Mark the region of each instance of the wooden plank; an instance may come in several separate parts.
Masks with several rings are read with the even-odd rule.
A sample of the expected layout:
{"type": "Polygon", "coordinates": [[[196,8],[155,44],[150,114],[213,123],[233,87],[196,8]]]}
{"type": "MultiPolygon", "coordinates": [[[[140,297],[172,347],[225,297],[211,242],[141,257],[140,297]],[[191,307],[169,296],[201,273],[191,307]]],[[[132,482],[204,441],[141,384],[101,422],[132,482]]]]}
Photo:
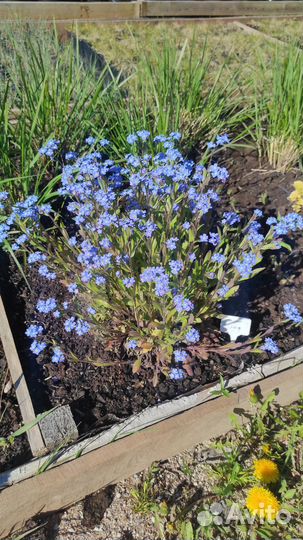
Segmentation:
{"type": "MultiPolygon", "coordinates": [[[[5,355],[10,373],[15,389],[17,399],[24,424],[31,423],[35,418],[35,414],[27,385],[19,358],[14,341],[1,296],[0,297],[0,338],[2,342],[5,355]]],[[[37,456],[45,453],[45,447],[39,426],[37,424],[27,432],[27,435],[31,450],[34,456],[37,456]]]]}
{"type": "Polygon", "coordinates": [[[142,17],[191,17],[236,16],[279,15],[283,14],[294,15],[303,15],[303,1],[299,0],[293,1],[285,1],[271,2],[259,0],[217,0],[171,1],[169,0],[164,2],[157,0],[152,1],[142,1],[141,13],[142,17]]]}
{"type": "Polygon", "coordinates": [[[253,35],[256,35],[268,41],[272,42],[276,44],[284,47],[289,45],[287,43],[279,39],[265,33],[245,24],[239,21],[235,21],[234,24],[236,27],[242,30],[246,33],[253,35]]]}
{"type": "Polygon", "coordinates": [[[139,18],[140,8],[140,2],[116,2],[114,3],[108,2],[29,2],[19,1],[13,2],[5,2],[0,1],[0,20],[15,20],[16,18],[36,20],[108,20],[131,20],[139,18]]]}
{"type": "MultiPolygon", "coordinates": [[[[117,440],[130,435],[173,416],[214,399],[214,392],[220,390],[220,383],[205,385],[186,395],[182,395],[172,400],[145,409],[139,413],[131,416],[125,420],[100,433],[81,440],[65,448],[54,458],[50,467],[53,467],[74,459],[79,456],[100,448],[117,440]]],[[[263,364],[257,364],[228,380],[226,386],[231,391],[235,391],[249,384],[255,384],[260,380],[293,367],[303,362],[303,345],[281,356],[263,364]]],[[[11,470],[0,473],[0,490],[10,485],[20,482],[37,474],[50,456],[43,456],[11,470]]]]}
{"type": "MultiPolygon", "coordinates": [[[[125,439],[119,440],[79,458],[5,489],[0,494],[0,538],[5,538],[24,526],[25,521],[37,514],[56,511],[72,504],[103,487],[121,480],[144,469],[154,461],[164,459],[190,448],[201,442],[226,433],[230,428],[229,414],[236,408],[247,408],[249,404],[249,391],[255,387],[255,382],[240,389],[228,398],[221,397],[201,405],[130,436],[125,439]]],[[[291,369],[264,379],[257,384],[265,397],[272,390],[276,389],[278,401],[284,406],[296,400],[303,387],[303,363],[291,369]]]]}
{"type": "Polygon", "coordinates": [[[158,18],[167,17],[171,18],[194,17],[239,17],[294,16],[303,16],[303,0],[271,2],[260,0],[183,0],[174,1],[168,0],[164,1],[160,0],[139,1],[109,3],[109,2],[28,2],[21,1],[0,2],[0,21],[22,19],[68,21],[79,20],[83,21],[96,20],[108,22],[113,21],[138,21],[144,18],[158,18]]]}

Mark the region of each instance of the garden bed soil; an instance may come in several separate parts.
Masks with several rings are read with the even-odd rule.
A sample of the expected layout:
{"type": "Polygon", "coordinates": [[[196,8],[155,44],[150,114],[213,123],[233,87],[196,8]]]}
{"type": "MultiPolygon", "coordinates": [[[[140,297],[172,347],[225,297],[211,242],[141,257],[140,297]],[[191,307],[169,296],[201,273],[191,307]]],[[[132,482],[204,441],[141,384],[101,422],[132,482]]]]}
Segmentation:
{"type": "MultiPolygon", "coordinates": [[[[22,285],[18,274],[13,270],[11,280],[18,293],[17,306],[11,303],[11,293],[6,297],[9,316],[26,377],[31,390],[36,413],[59,404],[70,404],[80,434],[102,430],[145,408],[195,390],[218,379],[219,374],[230,377],[257,362],[267,361],[270,357],[266,352],[260,356],[248,354],[230,360],[213,354],[205,361],[199,361],[193,370],[193,376],[178,381],[162,378],[155,388],[152,383],[152,370],[145,369],[134,375],[129,365],[117,361],[125,355],[115,344],[100,344],[96,337],[68,338],[63,330],[60,320],[53,322],[50,331],[65,344],[70,346],[78,357],[85,358],[98,356],[100,360],[114,362],[114,367],[97,367],[89,362],[67,362],[63,364],[53,364],[46,353],[37,364],[35,357],[29,353],[29,344],[24,337],[24,324],[40,318],[34,307],[40,295],[60,297],[62,301],[66,292],[58,283],[45,282],[34,270],[29,275],[32,292],[22,285]]],[[[283,304],[290,302],[296,304],[302,312],[303,308],[303,238],[298,235],[292,241],[294,250],[289,254],[285,251],[279,257],[279,262],[274,269],[266,270],[250,281],[244,283],[238,296],[225,304],[222,309],[224,313],[251,317],[253,321],[252,333],[265,329],[278,322],[283,304]]],[[[287,198],[292,189],[293,181],[301,177],[300,171],[296,170],[283,174],[273,171],[266,165],[260,166],[256,153],[227,150],[221,157],[229,169],[230,179],[222,204],[226,210],[232,197],[235,204],[244,214],[257,207],[261,208],[260,198],[264,200],[267,193],[265,209],[266,216],[290,210],[287,198]]],[[[293,349],[303,343],[303,331],[297,328],[274,331],[273,336],[278,342],[282,353],[293,349]]],[[[208,339],[213,339],[215,335],[210,327],[208,339]]]]}
{"type": "MultiPolygon", "coordinates": [[[[13,386],[11,386],[10,379],[4,354],[2,347],[0,342],[0,437],[7,437],[21,427],[21,417],[13,386]]],[[[19,436],[21,437],[16,438],[14,443],[5,448],[0,448],[0,473],[10,467],[16,467],[22,464],[31,457],[30,449],[26,435],[19,436]]]]}
{"type": "MultiPolygon", "coordinates": [[[[260,162],[255,151],[226,151],[225,163],[230,173],[230,180],[228,184],[228,200],[232,200],[237,208],[249,215],[255,207],[264,210],[264,218],[293,211],[287,197],[293,190],[293,182],[302,178],[302,173],[300,169],[294,169],[282,174],[272,170],[268,164],[260,162]],[[264,207],[262,201],[266,200],[264,207]]],[[[292,248],[291,254],[283,250],[279,256],[278,263],[246,283],[245,288],[250,291],[250,298],[248,298],[248,312],[258,320],[258,312],[262,317],[265,324],[270,321],[274,323],[278,321],[282,306],[288,302],[296,305],[301,312],[303,311],[303,234],[297,233],[290,241],[286,239],[292,248]]],[[[293,328],[289,331],[280,328],[275,334],[283,352],[287,352],[293,348],[302,344],[303,332],[297,328],[293,328]]]]}

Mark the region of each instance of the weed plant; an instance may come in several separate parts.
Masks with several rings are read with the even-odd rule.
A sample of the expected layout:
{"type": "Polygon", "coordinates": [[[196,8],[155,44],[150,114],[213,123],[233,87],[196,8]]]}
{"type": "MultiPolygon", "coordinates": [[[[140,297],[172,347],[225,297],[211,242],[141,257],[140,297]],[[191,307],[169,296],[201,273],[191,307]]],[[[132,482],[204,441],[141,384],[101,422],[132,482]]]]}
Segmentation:
{"type": "MultiPolygon", "coordinates": [[[[219,459],[204,466],[208,479],[204,478],[201,491],[198,483],[191,485],[191,477],[178,488],[178,502],[161,491],[161,475],[165,474],[165,468],[155,464],[132,493],[134,509],[144,514],[152,514],[161,539],[170,540],[215,540],[229,538],[236,538],[240,540],[290,540],[302,537],[303,525],[302,515],[303,477],[302,444],[303,426],[302,420],[303,400],[302,393],[297,403],[287,407],[281,407],[276,401],[276,396],[274,392],[264,399],[257,389],[250,394],[251,408],[232,414],[233,431],[213,443],[219,459]]],[[[191,464],[192,475],[195,465],[191,464]]]]}

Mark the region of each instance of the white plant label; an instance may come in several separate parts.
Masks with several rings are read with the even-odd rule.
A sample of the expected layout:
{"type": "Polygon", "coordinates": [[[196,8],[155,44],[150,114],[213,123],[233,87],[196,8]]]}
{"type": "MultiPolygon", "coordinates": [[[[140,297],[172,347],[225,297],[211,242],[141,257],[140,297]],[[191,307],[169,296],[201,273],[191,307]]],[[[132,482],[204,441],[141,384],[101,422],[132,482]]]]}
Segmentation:
{"type": "Polygon", "coordinates": [[[220,330],[225,333],[229,335],[231,341],[235,341],[239,336],[249,336],[251,327],[251,319],[247,318],[229,315],[225,315],[221,320],[220,326],[220,330]]]}

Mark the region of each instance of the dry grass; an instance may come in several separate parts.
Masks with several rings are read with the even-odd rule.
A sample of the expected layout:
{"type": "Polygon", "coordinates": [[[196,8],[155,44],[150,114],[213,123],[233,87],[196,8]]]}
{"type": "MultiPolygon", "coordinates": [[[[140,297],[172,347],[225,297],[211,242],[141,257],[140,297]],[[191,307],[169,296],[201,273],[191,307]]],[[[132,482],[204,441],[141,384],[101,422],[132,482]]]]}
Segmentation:
{"type": "Polygon", "coordinates": [[[129,74],[134,72],[140,62],[143,52],[147,55],[156,51],[161,55],[161,51],[165,42],[175,43],[177,48],[181,49],[185,41],[195,40],[195,54],[197,59],[206,42],[209,55],[210,53],[214,73],[224,63],[232,71],[242,68],[242,75],[244,79],[251,76],[259,58],[270,65],[275,46],[271,43],[265,42],[262,37],[251,35],[246,35],[231,23],[224,24],[202,23],[184,23],[160,22],[162,23],[118,24],[103,25],[98,23],[86,24],[78,24],[76,29],[80,37],[90,42],[97,51],[103,54],[108,61],[129,74]]]}
{"type": "Polygon", "coordinates": [[[263,32],[281,40],[287,42],[291,42],[295,41],[298,45],[303,46],[303,19],[299,20],[289,19],[282,19],[284,20],[278,19],[261,20],[252,22],[253,26],[263,32]]]}

